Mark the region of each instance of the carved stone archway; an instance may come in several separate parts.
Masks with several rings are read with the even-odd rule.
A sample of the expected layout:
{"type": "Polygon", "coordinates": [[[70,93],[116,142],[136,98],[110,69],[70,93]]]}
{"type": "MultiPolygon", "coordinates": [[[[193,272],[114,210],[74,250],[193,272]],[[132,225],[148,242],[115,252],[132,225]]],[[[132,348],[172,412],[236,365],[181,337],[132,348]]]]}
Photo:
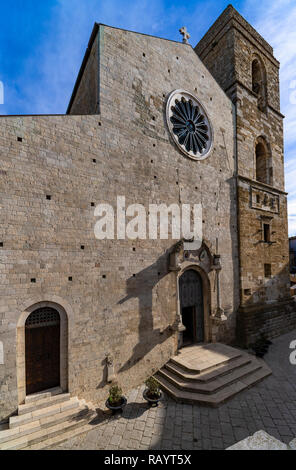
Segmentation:
{"type": "Polygon", "coordinates": [[[49,307],[57,311],[60,317],[60,387],[65,393],[68,389],[68,315],[64,307],[60,304],[50,301],[40,301],[24,309],[20,316],[17,324],[16,339],[16,361],[17,379],[18,399],[18,403],[21,404],[24,402],[26,395],[26,368],[25,345],[25,327],[28,317],[36,310],[49,307]]]}
{"type": "Polygon", "coordinates": [[[178,348],[182,348],[182,340],[184,328],[180,307],[179,280],[186,270],[196,270],[201,277],[202,283],[203,306],[204,312],[204,342],[213,342],[212,328],[213,322],[223,318],[223,313],[220,307],[219,274],[221,267],[219,254],[213,254],[206,241],[199,243],[192,241],[180,240],[175,246],[170,255],[170,270],[176,272],[176,328],[179,333],[178,348]],[[212,297],[216,290],[217,302],[212,302],[212,297]],[[217,303],[217,307],[214,312],[211,305],[217,303]]]}
{"type": "MultiPolygon", "coordinates": [[[[210,320],[211,310],[211,290],[210,281],[208,276],[206,272],[197,264],[185,263],[181,269],[178,273],[177,280],[177,287],[178,295],[177,293],[178,303],[178,314],[182,323],[181,299],[180,292],[180,281],[184,274],[189,271],[193,271],[197,272],[201,279],[202,293],[203,324],[203,342],[207,343],[211,341],[211,324],[210,320]]],[[[182,347],[183,343],[183,329],[181,325],[182,339],[181,337],[179,341],[179,347],[182,347]]]]}

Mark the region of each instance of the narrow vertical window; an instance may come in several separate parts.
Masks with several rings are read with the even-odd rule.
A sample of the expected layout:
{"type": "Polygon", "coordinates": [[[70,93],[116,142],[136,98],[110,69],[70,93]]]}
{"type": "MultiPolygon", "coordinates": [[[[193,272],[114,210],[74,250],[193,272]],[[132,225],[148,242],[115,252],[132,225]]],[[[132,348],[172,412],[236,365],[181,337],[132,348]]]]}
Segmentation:
{"type": "Polygon", "coordinates": [[[264,242],[269,243],[270,243],[271,239],[270,238],[270,225],[268,224],[264,224],[263,226],[264,242]]]}
{"type": "Polygon", "coordinates": [[[263,183],[271,185],[273,184],[273,175],[272,162],[272,158],[269,146],[264,136],[262,136],[257,139],[255,147],[256,171],[256,180],[263,183]]]}
{"type": "Polygon", "coordinates": [[[258,57],[252,61],[252,91],[257,95],[258,107],[263,113],[266,109],[267,101],[267,93],[266,76],[266,72],[262,61],[258,57]]]}
{"type": "Polygon", "coordinates": [[[271,278],[271,264],[264,264],[264,274],[265,278],[271,278]]]}

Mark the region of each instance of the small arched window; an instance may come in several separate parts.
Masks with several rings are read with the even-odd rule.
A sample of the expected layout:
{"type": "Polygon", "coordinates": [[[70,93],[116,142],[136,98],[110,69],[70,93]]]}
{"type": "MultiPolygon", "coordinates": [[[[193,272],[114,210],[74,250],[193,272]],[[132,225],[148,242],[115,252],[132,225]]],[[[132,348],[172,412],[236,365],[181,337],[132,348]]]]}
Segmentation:
{"type": "Polygon", "coordinates": [[[263,183],[271,185],[273,184],[273,177],[272,162],[271,153],[268,145],[264,137],[259,137],[256,142],[255,150],[256,166],[256,180],[263,183]]]}
{"type": "Polygon", "coordinates": [[[252,91],[257,95],[258,103],[258,107],[261,111],[265,111],[267,102],[266,87],[266,73],[265,68],[262,62],[259,58],[255,58],[252,63],[252,91]]]}

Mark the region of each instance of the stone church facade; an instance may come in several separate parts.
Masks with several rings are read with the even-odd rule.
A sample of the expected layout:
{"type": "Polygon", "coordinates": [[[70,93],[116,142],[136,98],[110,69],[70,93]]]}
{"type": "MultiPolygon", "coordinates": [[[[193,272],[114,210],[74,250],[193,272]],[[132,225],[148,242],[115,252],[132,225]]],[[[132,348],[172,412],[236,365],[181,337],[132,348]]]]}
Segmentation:
{"type": "Polygon", "coordinates": [[[66,115],[46,116],[5,116],[0,119],[0,162],[1,216],[0,239],[1,273],[0,324],[0,420],[7,420],[27,395],[59,384],[63,390],[96,403],[102,403],[106,397],[110,378],[114,374],[125,391],[137,385],[161,368],[185,342],[218,342],[247,345],[263,333],[271,338],[296,326],[295,301],[290,297],[287,219],[287,195],[284,188],[283,124],[279,100],[279,65],[270,46],[230,5],[193,50],[190,45],[97,24],[94,28],[66,115]],[[202,205],[202,245],[196,249],[193,240],[97,239],[94,234],[96,205],[106,203],[116,207],[116,196],[125,196],[127,206],[131,204],[192,204],[202,205]],[[212,130],[205,142],[200,135],[185,142],[177,128],[179,102],[191,107],[186,133],[212,130]],[[49,373],[44,377],[46,361],[51,353],[55,358],[49,373]],[[208,124],[199,122],[198,109],[208,124]]]}

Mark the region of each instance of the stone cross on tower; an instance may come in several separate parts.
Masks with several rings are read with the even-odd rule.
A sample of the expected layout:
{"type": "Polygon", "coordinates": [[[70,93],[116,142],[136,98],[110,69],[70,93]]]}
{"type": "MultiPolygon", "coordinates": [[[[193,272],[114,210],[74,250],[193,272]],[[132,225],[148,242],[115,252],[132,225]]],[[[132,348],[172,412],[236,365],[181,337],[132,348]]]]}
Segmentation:
{"type": "Polygon", "coordinates": [[[179,31],[183,37],[183,43],[188,44],[188,39],[190,38],[190,34],[187,31],[186,27],[184,25],[179,31]]]}

